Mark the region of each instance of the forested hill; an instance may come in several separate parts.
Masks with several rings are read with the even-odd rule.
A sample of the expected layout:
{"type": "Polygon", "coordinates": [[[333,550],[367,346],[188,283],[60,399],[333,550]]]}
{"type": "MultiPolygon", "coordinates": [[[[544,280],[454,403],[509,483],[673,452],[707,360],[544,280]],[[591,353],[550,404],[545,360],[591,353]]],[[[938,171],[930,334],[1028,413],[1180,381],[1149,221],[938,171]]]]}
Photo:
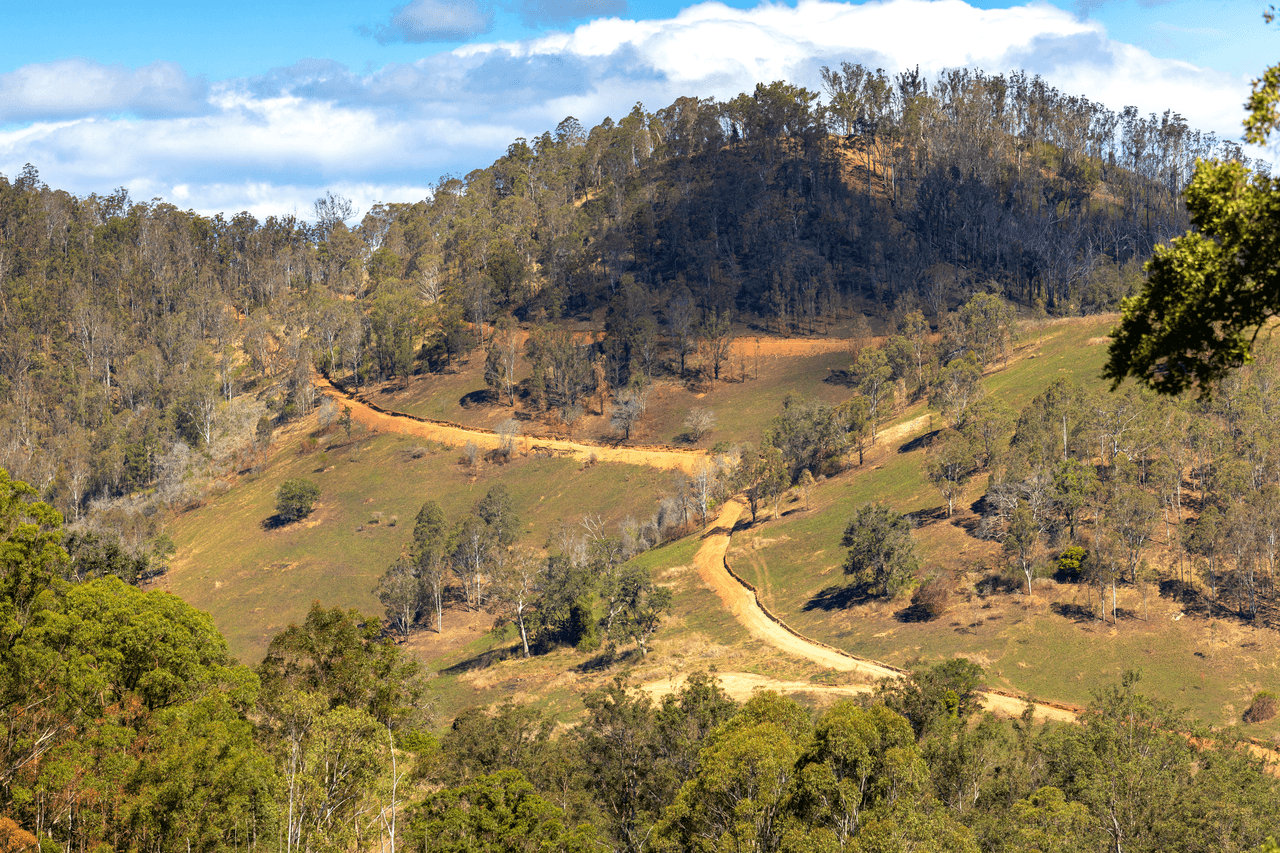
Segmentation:
{"type": "Polygon", "coordinates": [[[244,450],[261,411],[226,406],[248,387],[278,422],[313,405],[312,364],[362,381],[436,368],[475,345],[501,315],[537,322],[604,311],[607,337],[599,346],[613,388],[622,387],[658,340],[682,350],[689,330],[734,316],[780,331],[811,331],[832,315],[918,306],[935,322],[976,289],[995,290],[1023,304],[1066,315],[1116,304],[1154,244],[1187,227],[1179,195],[1197,155],[1239,156],[1239,147],[1188,129],[1181,117],[1114,113],[1027,76],[955,71],[929,82],[913,71],[891,76],[849,64],[824,73],[823,95],[777,81],[726,102],[688,97],[650,113],[642,107],[588,130],[571,118],[532,141],[518,140],[490,167],[441,181],[429,201],[379,204],[360,218],[340,196],[317,200],[314,227],[295,218],[202,217],[160,200],[137,204],[123,191],[80,199],[43,185],[34,166],[0,183],[0,395],[0,464],[77,519],[89,505],[148,489],[177,501],[196,448],[217,459],[244,450]]]}

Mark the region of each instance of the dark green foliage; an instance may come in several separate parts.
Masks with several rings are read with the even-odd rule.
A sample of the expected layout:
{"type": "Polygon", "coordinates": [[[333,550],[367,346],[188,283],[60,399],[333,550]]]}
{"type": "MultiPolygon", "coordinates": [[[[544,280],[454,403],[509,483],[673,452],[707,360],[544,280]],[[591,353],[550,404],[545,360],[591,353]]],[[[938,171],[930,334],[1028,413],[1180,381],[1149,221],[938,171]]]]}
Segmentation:
{"type": "Polygon", "coordinates": [[[773,420],[763,439],[764,443],[778,448],[787,476],[787,485],[794,483],[802,471],[807,469],[816,474],[833,472],[835,464],[847,447],[847,434],[830,406],[816,401],[806,401],[789,394],[784,400],[782,412],[773,420]]]}
{"type": "Polygon", "coordinates": [[[520,520],[512,498],[504,485],[500,483],[491,487],[475,507],[475,513],[488,528],[495,542],[504,547],[513,544],[520,534],[520,520]]]}
{"type": "Polygon", "coordinates": [[[1185,734],[1195,728],[1182,713],[1137,692],[1138,674],[1129,672],[1115,685],[1098,690],[1082,725],[1053,729],[1038,744],[1046,762],[1046,782],[1060,789],[1070,801],[1082,804],[1089,812],[1096,842],[1127,850],[1160,851],[1252,850],[1270,832],[1277,795],[1275,782],[1258,772],[1259,761],[1228,743],[1217,748],[1199,749],[1185,734]]]}
{"type": "Polygon", "coordinates": [[[860,506],[846,527],[840,543],[849,550],[843,565],[844,574],[851,576],[854,582],[865,587],[870,594],[880,597],[893,597],[910,582],[919,567],[910,519],[879,503],[860,506]]]}
{"type": "Polygon", "coordinates": [[[678,695],[666,697],[658,710],[645,693],[627,690],[620,680],[584,696],[589,716],[576,732],[588,785],[604,814],[611,834],[627,852],[642,850],[654,822],[692,772],[701,746],[734,706],[705,679],[694,676],[678,695]]]}
{"type": "Polygon", "coordinates": [[[276,506],[277,516],[282,523],[290,523],[304,518],[310,514],[320,494],[320,487],[315,482],[299,478],[286,480],[282,483],[277,492],[276,506]]]}
{"type": "Polygon", "coordinates": [[[77,532],[68,534],[63,544],[70,558],[67,568],[66,579],[80,582],[110,575],[118,577],[128,583],[135,584],[148,579],[152,575],[151,560],[147,554],[132,556],[116,538],[90,532],[77,532]]]}
{"type": "Polygon", "coordinates": [[[128,838],[135,847],[165,850],[228,851],[249,836],[270,836],[275,824],[276,776],[244,715],[255,699],[259,682],[248,669],[236,666],[209,618],[168,593],[143,592],[111,575],[72,585],[59,578],[70,561],[60,547],[59,518],[47,505],[31,502],[32,489],[0,472],[0,729],[0,812],[37,831],[43,840],[58,847],[110,848],[128,838]]]}
{"type": "Polygon", "coordinates": [[[273,428],[271,420],[267,415],[263,415],[259,419],[256,426],[254,437],[255,443],[259,450],[265,451],[270,446],[273,433],[273,428]]]}
{"type": "Polygon", "coordinates": [[[919,669],[912,672],[909,678],[883,681],[877,686],[877,695],[887,707],[899,713],[909,721],[918,738],[968,719],[980,706],[979,692],[982,688],[984,673],[981,667],[965,658],[955,658],[944,661],[926,669],[919,669]]]}
{"type": "Polygon", "coordinates": [[[407,659],[391,639],[383,637],[378,621],[364,616],[357,611],[323,607],[316,602],[301,625],[291,625],[274,637],[258,670],[263,686],[263,705],[274,708],[288,702],[290,693],[301,691],[322,697],[329,708],[344,706],[362,710],[381,723],[395,725],[415,721],[421,709],[422,688],[417,679],[419,665],[407,659]]]}
{"type": "Polygon", "coordinates": [[[435,500],[427,500],[420,509],[415,519],[411,550],[420,562],[429,555],[444,551],[448,532],[448,524],[442,509],[435,500]]]}
{"type": "Polygon", "coordinates": [[[593,639],[588,644],[592,648],[598,646],[599,638],[592,609],[595,582],[587,565],[576,566],[565,556],[553,556],[549,562],[547,574],[544,583],[544,592],[535,617],[534,636],[537,644],[545,650],[557,645],[576,646],[586,638],[593,639]]]}
{"type": "Polygon", "coordinates": [[[1240,162],[1201,162],[1184,195],[1194,230],[1159,247],[1147,265],[1148,281],[1142,293],[1125,302],[1123,321],[1115,331],[1104,376],[1117,385],[1129,375],[1161,393],[1177,394],[1194,387],[1207,396],[1213,383],[1250,359],[1250,350],[1260,328],[1280,310],[1276,274],[1280,261],[1273,237],[1280,218],[1280,180],[1251,172],[1240,162]]]}
{"type": "Polygon", "coordinates": [[[410,810],[406,845],[409,849],[433,853],[540,853],[544,851],[562,851],[566,853],[593,853],[599,849],[598,835],[590,825],[569,827],[562,810],[546,801],[517,770],[504,770],[457,788],[448,788],[432,794],[410,810]]]}

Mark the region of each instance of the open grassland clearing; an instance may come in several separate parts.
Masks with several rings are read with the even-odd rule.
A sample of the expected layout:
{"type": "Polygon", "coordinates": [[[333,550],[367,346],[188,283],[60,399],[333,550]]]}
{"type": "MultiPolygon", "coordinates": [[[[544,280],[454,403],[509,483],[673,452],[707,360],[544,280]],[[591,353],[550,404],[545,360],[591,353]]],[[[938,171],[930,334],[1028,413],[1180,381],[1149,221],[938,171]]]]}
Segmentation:
{"type": "Polygon", "coordinates": [[[505,485],[522,520],[523,539],[540,547],[559,523],[575,524],[585,515],[598,515],[610,529],[629,516],[646,517],[669,484],[669,473],[645,467],[601,463],[585,466],[567,458],[519,457],[506,465],[462,466],[456,448],[426,447],[406,435],[355,433],[349,442],[340,432],[327,435],[314,453],[299,452],[313,422],[307,421],[279,436],[271,459],[261,472],[247,475],[231,490],[176,518],[168,530],[179,548],[161,585],[211,613],[236,654],[247,661],[259,659],[273,634],[303,617],[313,600],[380,615],[382,608],[371,591],[380,575],[410,541],[415,515],[428,498],[438,501],[450,522],[456,521],[497,482],[505,485]],[[322,493],[312,514],[297,523],[272,528],[277,488],[285,479],[303,477],[318,482],[322,493]]]}
{"type": "Polygon", "coordinates": [[[1022,325],[1014,357],[1007,368],[1002,368],[998,362],[983,380],[987,394],[998,399],[1017,412],[1055,380],[1064,376],[1072,376],[1082,384],[1103,383],[1099,377],[1107,356],[1108,334],[1118,321],[1118,315],[1099,315],[1083,318],[1038,322],[1022,325]]]}

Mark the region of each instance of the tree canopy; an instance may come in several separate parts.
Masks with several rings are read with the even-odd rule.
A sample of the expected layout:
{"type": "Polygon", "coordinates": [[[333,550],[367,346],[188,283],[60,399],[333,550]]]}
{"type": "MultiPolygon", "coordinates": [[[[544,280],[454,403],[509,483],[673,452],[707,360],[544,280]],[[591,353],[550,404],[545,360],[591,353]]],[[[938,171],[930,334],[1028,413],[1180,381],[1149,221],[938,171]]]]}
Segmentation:
{"type": "MultiPolygon", "coordinates": [[[[1128,376],[1162,393],[1176,394],[1195,387],[1207,395],[1213,383],[1251,359],[1252,346],[1263,327],[1280,313],[1280,179],[1250,170],[1241,162],[1199,160],[1185,196],[1193,230],[1154,249],[1154,257],[1147,263],[1148,281],[1142,292],[1124,302],[1122,321],[1115,331],[1104,375],[1117,385],[1128,376]]],[[[1280,102],[1280,65],[1255,80],[1244,125],[1246,142],[1262,145],[1277,126],[1277,106],[1280,102]]]]}
{"type": "Polygon", "coordinates": [[[843,567],[845,574],[852,576],[856,582],[864,585],[873,596],[891,597],[910,582],[919,566],[909,519],[882,504],[877,503],[860,506],[847,525],[841,541],[842,546],[849,548],[843,567]]]}

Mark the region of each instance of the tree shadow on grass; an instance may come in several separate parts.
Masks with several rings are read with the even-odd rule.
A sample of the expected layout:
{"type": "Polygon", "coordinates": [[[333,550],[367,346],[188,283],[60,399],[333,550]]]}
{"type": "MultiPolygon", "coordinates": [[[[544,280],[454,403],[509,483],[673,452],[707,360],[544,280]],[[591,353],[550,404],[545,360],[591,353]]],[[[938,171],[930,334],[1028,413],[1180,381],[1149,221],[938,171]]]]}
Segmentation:
{"type": "Polygon", "coordinates": [[[485,388],[472,391],[459,398],[459,404],[462,408],[467,409],[483,406],[495,405],[498,401],[497,395],[493,393],[491,389],[485,388]]]}
{"type": "Polygon", "coordinates": [[[1077,603],[1053,602],[1050,606],[1051,611],[1058,615],[1078,623],[1089,623],[1098,621],[1093,609],[1077,603]]]}
{"type": "Polygon", "coordinates": [[[899,447],[897,452],[901,454],[909,453],[918,450],[923,450],[927,448],[932,444],[936,437],[940,435],[942,430],[938,429],[920,435],[903,444],[899,447]]]}
{"type": "Polygon", "coordinates": [[[293,522],[277,513],[270,516],[261,522],[261,528],[264,530],[277,530],[287,526],[293,522]]]}
{"type": "Polygon", "coordinates": [[[923,603],[914,603],[895,612],[894,617],[898,622],[907,623],[922,623],[936,620],[941,615],[923,603]]]}
{"type": "Polygon", "coordinates": [[[517,643],[512,645],[490,650],[454,664],[449,667],[440,670],[439,674],[457,675],[483,669],[500,662],[522,656],[521,644],[517,643]]]}
{"type": "Polygon", "coordinates": [[[574,668],[579,673],[588,673],[605,671],[617,665],[629,665],[637,663],[642,659],[638,647],[619,651],[615,648],[606,647],[574,668]]]}
{"type": "Polygon", "coordinates": [[[829,586],[815,594],[801,609],[805,612],[816,610],[830,611],[843,609],[870,601],[872,598],[864,584],[829,586]]]}
{"type": "Polygon", "coordinates": [[[946,505],[939,505],[937,506],[906,513],[906,517],[910,520],[913,526],[918,527],[922,527],[949,520],[946,505]]]}
{"type": "Polygon", "coordinates": [[[852,371],[847,369],[829,369],[828,375],[822,381],[826,384],[834,385],[847,388],[852,388],[857,386],[858,382],[852,371]]]}

